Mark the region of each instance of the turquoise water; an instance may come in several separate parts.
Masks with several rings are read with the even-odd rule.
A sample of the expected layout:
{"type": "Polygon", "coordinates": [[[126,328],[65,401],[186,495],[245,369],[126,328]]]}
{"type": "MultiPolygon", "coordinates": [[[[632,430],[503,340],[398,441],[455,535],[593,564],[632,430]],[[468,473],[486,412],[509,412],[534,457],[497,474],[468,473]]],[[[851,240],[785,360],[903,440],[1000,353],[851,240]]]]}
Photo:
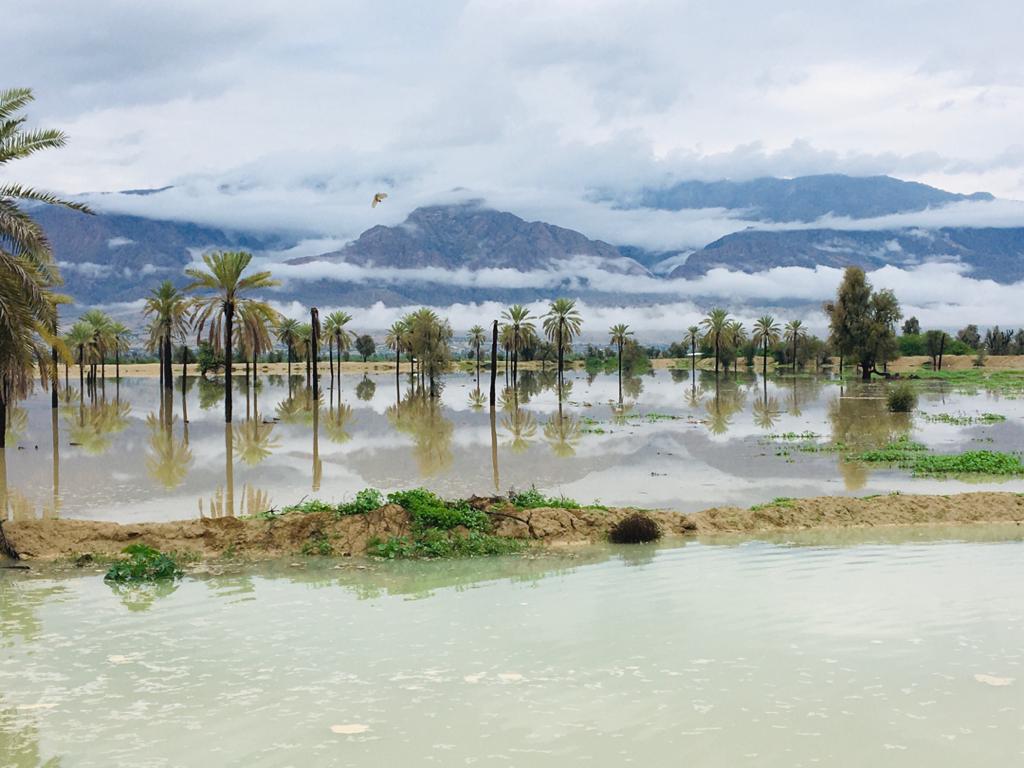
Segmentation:
{"type": "Polygon", "coordinates": [[[510,559],[379,564],[359,561],[303,560],[256,566],[217,565],[168,589],[116,592],[95,572],[40,570],[0,574],[0,766],[394,766],[405,765],[548,766],[1008,766],[1024,762],[1024,595],[1019,588],[1024,545],[1019,527],[983,527],[883,533],[803,534],[762,543],[723,539],[672,547],[590,548],[570,554],[510,559]]]}

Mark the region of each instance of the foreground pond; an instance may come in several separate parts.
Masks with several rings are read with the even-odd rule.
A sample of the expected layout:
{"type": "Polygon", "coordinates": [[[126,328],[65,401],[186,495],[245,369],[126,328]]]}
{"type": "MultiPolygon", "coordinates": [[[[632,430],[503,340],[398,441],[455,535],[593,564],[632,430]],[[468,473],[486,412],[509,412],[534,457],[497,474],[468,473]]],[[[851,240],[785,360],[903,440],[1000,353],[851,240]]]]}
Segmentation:
{"type": "Polygon", "coordinates": [[[617,377],[569,373],[570,390],[560,410],[552,373],[527,373],[518,396],[504,393],[493,421],[470,375],[449,375],[439,404],[410,393],[405,375],[397,391],[393,375],[345,376],[339,399],[326,378],[320,406],[315,407],[301,377],[295,377],[291,391],[282,376],[261,376],[259,389],[247,398],[240,376],[235,402],[236,424],[224,430],[220,384],[190,377],[184,401],[179,377],[172,400],[162,404],[155,379],[110,380],[93,400],[70,391],[54,419],[47,394],[39,393],[12,413],[6,461],[8,515],[15,517],[58,515],[120,521],[169,520],[201,515],[246,514],[293,503],[306,496],[343,501],[365,486],[391,490],[423,485],[449,498],[531,487],[587,502],[694,510],[722,504],[750,505],[785,496],[886,493],[891,491],[951,493],[966,490],[1024,490],[1022,479],[926,479],[894,467],[845,461],[844,454],[817,449],[840,443],[847,451],[879,448],[904,436],[940,453],[980,449],[1018,451],[1024,444],[1024,400],[984,391],[962,392],[935,381],[924,385],[917,415],[889,414],[884,404],[884,385],[839,384],[817,376],[762,378],[751,375],[714,375],[663,370],[625,380],[625,408],[616,409],[617,377]]]}
{"type": "Polygon", "coordinates": [[[409,765],[563,765],[832,766],[1012,765],[1024,758],[1024,600],[1018,586],[1024,546],[1019,527],[974,527],[966,529],[800,534],[789,543],[714,541],[675,547],[591,548],[568,557],[370,564],[325,560],[229,567],[224,574],[189,577],[173,588],[117,593],[96,574],[0,572],[0,766],[409,765]]]}

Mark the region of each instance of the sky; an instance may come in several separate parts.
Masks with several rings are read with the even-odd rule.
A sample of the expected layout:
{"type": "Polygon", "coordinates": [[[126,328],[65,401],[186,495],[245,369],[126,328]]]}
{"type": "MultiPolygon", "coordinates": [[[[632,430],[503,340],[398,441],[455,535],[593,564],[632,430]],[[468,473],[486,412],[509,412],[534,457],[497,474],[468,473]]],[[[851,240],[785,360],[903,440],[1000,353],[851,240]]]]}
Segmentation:
{"type": "MultiPolygon", "coordinates": [[[[159,196],[163,214],[217,223],[295,227],[346,240],[374,223],[395,224],[418,204],[471,195],[526,216],[589,229],[650,229],[650,246],[718,235],[732,226],[720,215],[621,214],[607,226],[608,206],[592,203],[587,193],[598,187],[628,189],[686,178],[745,178],[833,172],[895,175],[959,192],[989,191],[1003,198],[1024,198],[1024,60],[1018,53],[1024,10],[1018,2],[963,3],[932,0],[664,2],[601,0],[371,2],[145,2],[51,0],[4,13],[7,56],[16,63],[17,84],[34,88],[33,122],[65,129],[69,147],[20,164],[19,174],[39,186],[70,194],[175,185],[174,194],[159,196]],[[372,210],[365,203],[378,189],[390,192],[388,204],[372,210]]],[[[107,198],[98,204],[150,213],[148,198],[107,198]]]]}
{"type": "MultiPolygon", "coordinates": [[[[69,146],[18,164],[19,181],[86,199],[102,209],[241,228],[291,229],[307,239],[296,253],[333,249],[375,224],[397,225],[418,205],[476,198],[522,216],[576,228],[591,237],[657,249],[696,247],[750,224],[731,211],[622,210],[598,199],[595,189],[629,191],[686,179],[742,179],[824,173],[887,174],[963,193],[986,190],[1003,199],[872,220],[817,222],[840,228],[958,225],[1024,226],[1024,57],[1018,55],[1024,8],[1019,1],[833,0],[687,2],[683,0],[442,0],[376,3],[319,0],[145,3],[122,0],[50,0],[3,13],[9,84],[34,88],[31,124],[64,129],[69,146]],[[116,190],[174,186],[156,196],[105,194],[116,190]],[[370,209],[369,200],[378,190],[390,193],[385,204],[370,209]]],[[[1005,324],[1019,302],[999,287],[964,276],[897,271],[876,278],[906,290],[912,309],[950,328],[970,310],[1005,324]]],[[[811,270],[800,274],[714,275],[704,279],[740,303],[775,300],[764,291],[795,289],[814,307],[839,279],[832,273],[811,270]]],[[[636,309],[635,322],[666,331],[697,310],[695,288],[638,283],[621,289],[663,309],[636,309]]],[[[509,275],[452,276],[452,280],[501,281],[509,275]]]]}

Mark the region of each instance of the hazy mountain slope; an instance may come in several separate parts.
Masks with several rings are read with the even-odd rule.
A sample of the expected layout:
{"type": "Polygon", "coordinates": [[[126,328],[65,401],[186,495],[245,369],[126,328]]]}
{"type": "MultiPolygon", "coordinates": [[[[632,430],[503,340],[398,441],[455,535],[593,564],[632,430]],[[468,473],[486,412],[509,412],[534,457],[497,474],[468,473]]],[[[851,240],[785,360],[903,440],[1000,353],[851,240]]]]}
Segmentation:
{"type": "Polygon", "coordinates": [[[887,265],[906,267],[929,261],[958,261],[971,266],[971,276],[1005,282],[1024,280],[1024,228],[943,228],[936,230],[911,229],[872,231],[844,231],[825,229],[774,231],[747,230],[725,236],[690,255],[686,262],[671,272],[671,277],[694,277],[716,267],[751,273],[774,267],[790,266],[813,267],[820,265],[835,267],[855,265],[872,270],[887,265]]]}
{"type": "Polygon", "coordinates": [[[867,218],[896,213],[911,212],[964,200],[993,200],[989,193],[963,195],[949,192],[923,184],[904,181],[886,176],[859,177],[831,174],[784,179],[769,177],[740,182],[726,180],[709,182],[699,181],[686,181],[661,189],[644,189],[627,205],[665,210],[724,208],[744,211],[743,216],[752,220],[812,222],[828,214],[853,218],[867,218]]]}
{"type": "Polygon", "coordinates": [[[449,269],[509,268],[524,271],[545,269],[558,262],[581,256],[596,257],[604,270],[633,274],[647,274],[647,270],[635,260],[625,257],[616,247],[604,242],[590,239],[576,231],[541,222],[528,222],[510,213],[493,210],[477,204],[425,206],[415,210],[398,226],[375,226],[363,233],[359,238],[338,251],[295,260],[291,263],[305,263],[313,260],[340,261],[366,266],[402,268],[439,267],[449,269]]]}

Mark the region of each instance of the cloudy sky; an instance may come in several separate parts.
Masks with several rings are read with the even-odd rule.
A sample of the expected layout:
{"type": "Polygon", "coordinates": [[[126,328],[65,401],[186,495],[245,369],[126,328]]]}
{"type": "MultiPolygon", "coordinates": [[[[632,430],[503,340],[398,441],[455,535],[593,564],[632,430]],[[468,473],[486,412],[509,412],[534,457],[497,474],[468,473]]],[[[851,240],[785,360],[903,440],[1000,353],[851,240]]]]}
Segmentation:
{"type": "MultiPolygon", "coordinates": [[[[5,15],[5,44],[19,83],[37,90],[33,121],[66,129],[70,147],[21,165],[20,175],[67,194],[177,184],[179,191],[160,200],[167,213],[209,220],[305,227],[345,239],[371,223],[394,223],[421,202],[472,193],[526,215],[573,225],[600,221],[604,211],[585,200],[593,187],[626,188],[684,178],[742,178],[827,172],[886,173],[962,192],[985,190],[1009,198],[1024,198],[1024,59],[1019,56],[1020,4],[1011,0],[971,4],[941,0],[811,0],[785,3],[610,0],[347,2],[321,0],[143,3],[125,0],[50,0],[5,15]],[[378,188],[391,191],[390,205],[371,214],[365,202],[378,188]]],[[[661,222],[660,228],[701,228],[701,235],[717,235],[722,227],[705,218],[661,222]]],[[[146,199],[116,200],[107,205],[146,207],[146,199]]],[[[647,227],[650,222],[625,220],[615,226],[647,227]]]]}

